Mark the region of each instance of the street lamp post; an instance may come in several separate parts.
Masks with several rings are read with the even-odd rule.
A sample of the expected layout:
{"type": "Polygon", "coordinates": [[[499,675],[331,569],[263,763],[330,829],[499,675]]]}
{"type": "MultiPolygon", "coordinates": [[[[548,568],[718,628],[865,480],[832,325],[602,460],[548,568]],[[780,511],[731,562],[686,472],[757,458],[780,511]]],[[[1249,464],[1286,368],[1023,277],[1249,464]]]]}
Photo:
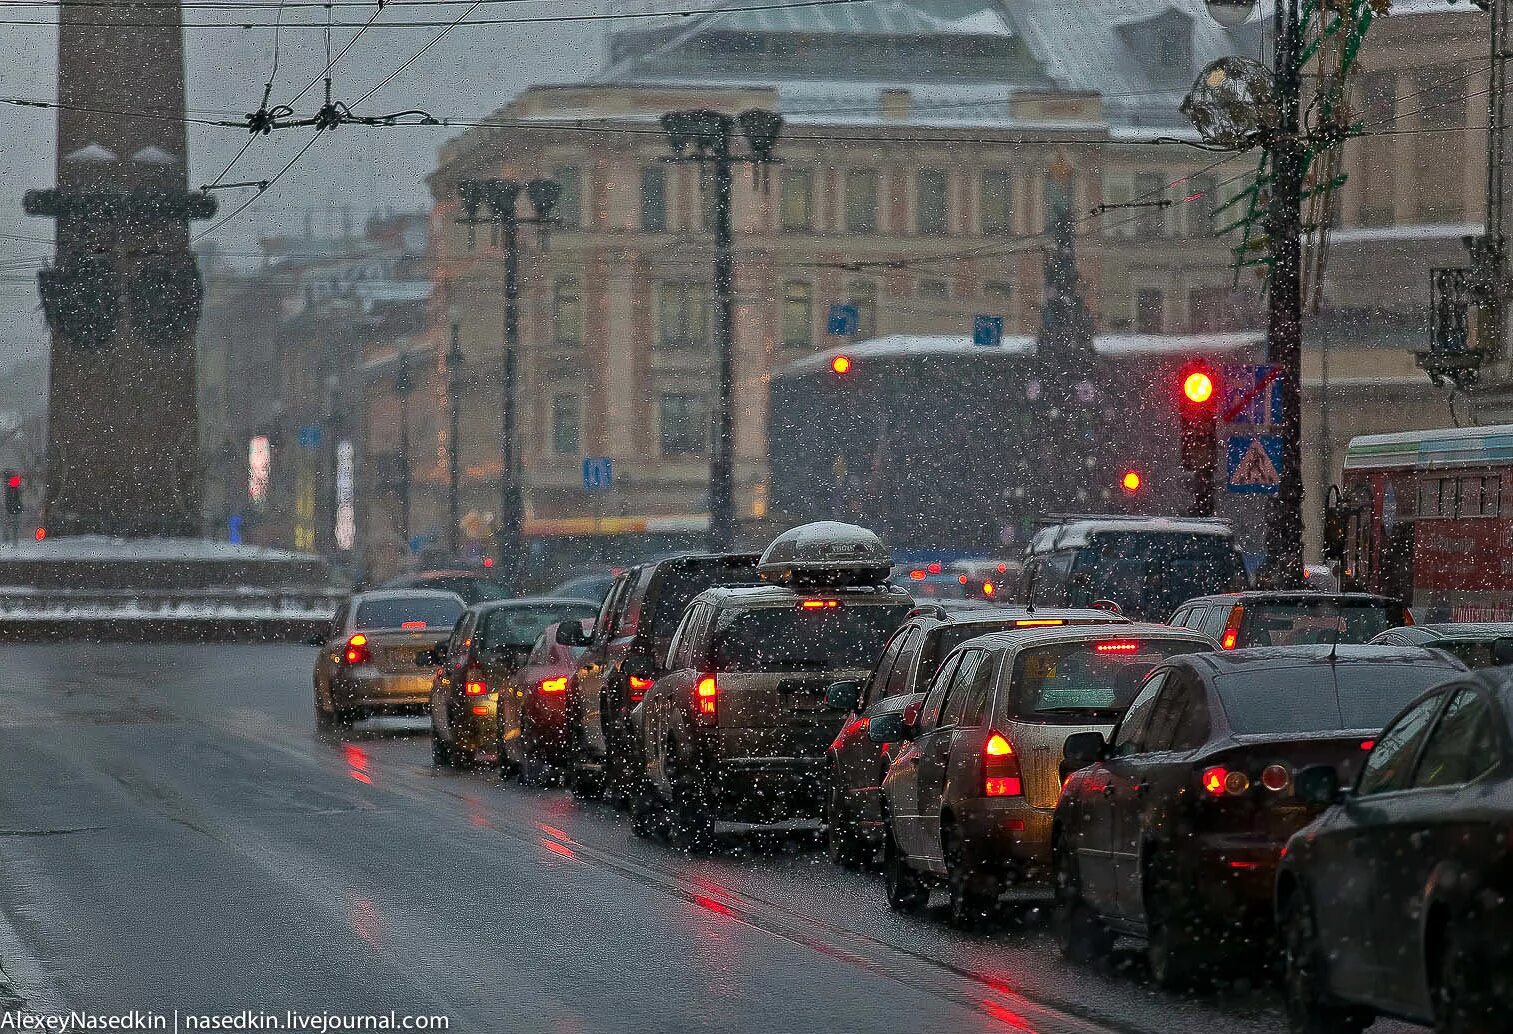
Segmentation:
{"type": "Polygon", "coordinates": [[[402,350],[399,357],[399,366],[394,383],[394,390],[399,402],[398,489],[402,538],[407,550],[412,536],[411,483],[411,463],[408,421],[408,400],[414,387],[410,374],[408,352],[402,350]]]}
{"type": "Polygon", "coordinates": [[[501,465],[500,510],[496,526],[496,547],[500,567],[497,577],[513,591],[519,588],[523,542],[523,514],[521,456],[518,439],[518,386],[520,262],[519,230],[522,225],[538,225],[544,245],[548,228],[555,223],[554,210],[562,188],[551,179],[536,179],[524,184],[506,178],[463,181],[458,185],[466,214],[462,222],[471,226],[479,222],[477,215],[480,204],[486,204],[501,230],[501,244],[504,260],[504,306],[503,323],[504,349],[501,366],[501,411],[500,450],[501,465]],[[522,219],[517,209],[520,194],[526,194],[535,216],[522,219]]]}
{"type": "Polygon", "coordinates": [[[460,312],[455,308],[450,311],[450,346],[445,358],[448,383],[449,417],[448,450],[448,516],[447,539],[449,558],[455,561],[460,553],[460,430],[461,384],[463,356],[460,344],[460,312]]]}
{"type": "Polygon", "coordinates": [[[735,162],[765,165],[774,161],[773,153],[783,124],[781,115],[761,109],[750,109],[736,117],[710,110],[687,110],[668,113],[660,119],[674,154],[670,162],[689,161],[712,166],[713,212],[714,221],[713,320],[717,358],[717,398],[712,421],[714,433],[710,451],[708,544],[711,552],[729,551],[735,539],[734,496],[734,340],[732,192],[733,184],[732,167],[735,162]],[[730,145],[738,125],[752,152],[747,156],[734,156],[730,145]]]}

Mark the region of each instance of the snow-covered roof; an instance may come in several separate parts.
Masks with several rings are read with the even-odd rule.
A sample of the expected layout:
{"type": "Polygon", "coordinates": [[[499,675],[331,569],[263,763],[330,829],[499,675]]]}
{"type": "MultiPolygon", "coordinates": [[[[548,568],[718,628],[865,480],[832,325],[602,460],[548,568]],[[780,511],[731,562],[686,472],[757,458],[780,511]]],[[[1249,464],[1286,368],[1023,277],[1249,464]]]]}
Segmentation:
{"type": "Polygon", "coordinates": [[[1027,549],[1027,553],[1062,548],[1077,548],[1087,545],[1094,535],[1125,532],[1233,537],[1233,527],[1227,520],[1148,516],[1110,517],[1072,518],[1063,523],[1043,528],[1034,535],[1027,549]]]}
{"type": "Polygon", "coordinates": [[[1456,239],[1464,237],[1482,235],[1485,227],[1480,223],[1458,223],[1454,224],[1404,224],[1374,227],[1352,227],[1331,230],[1330,241],[1336,244],[1456,239]]]}
{"type": "Polygon", "coordinates": [[[320,562],[320,557],[310,554],[203,539],[175,538],[115,538],[104,536],[58,536],[11,546],[0,545],[0,561],[123,561],[142,562],[255,561],[320,562]]]}
{"type": "MultiPolygon", "coordinates": [[[[901,0],[874,0],[870,3],[777,7],[760,10],[717,10],[713,26],[725,31],[832,33],[851,35],[979,35],[1002,36],[1012,33],[1002,14],[989,6],[956,14],[927,10],[924,5],[901,0]]],[[[728,0],[719,6],[749,7],[744,0],[728,0]]]]}
{"type": "MultiPolygon", "coordinates": [[[[774,378],[804,375],[829,369],[833,359],[843,354],[858,364],[869,360],[919,358],[952,355],[966,355],[1001,358],[1028,355],[1034,351],[1036,338],[1024,335],[1005,336],[1000,347],[975,346],[970,335],[891,335],[840,346],[797,360],[773,372],[774,378]]],[[[1109,356],[1240,352],[1264,343],[1264,334],[1259,331],[1170,335],[1156,334],[1110,333],[1094,336],[1094,349],[1097,354],[1109,356]]]]}

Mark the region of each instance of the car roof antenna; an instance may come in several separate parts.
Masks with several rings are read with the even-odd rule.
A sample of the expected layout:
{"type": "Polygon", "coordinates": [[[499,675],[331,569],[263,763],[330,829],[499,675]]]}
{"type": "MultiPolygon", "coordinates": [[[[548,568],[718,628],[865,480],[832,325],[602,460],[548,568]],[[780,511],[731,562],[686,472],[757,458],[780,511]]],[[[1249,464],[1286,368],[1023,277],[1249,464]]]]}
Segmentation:
{"type": "Polygon", "coordinates": [[[1035,610],[1033,599],[1034,591],[1035,576],[1038,568],[1038,564],[1032,562],[1026,564],[1028,571],[1028,577],[1026,589],[1026,613],[1033,614],[1035,610]]]}

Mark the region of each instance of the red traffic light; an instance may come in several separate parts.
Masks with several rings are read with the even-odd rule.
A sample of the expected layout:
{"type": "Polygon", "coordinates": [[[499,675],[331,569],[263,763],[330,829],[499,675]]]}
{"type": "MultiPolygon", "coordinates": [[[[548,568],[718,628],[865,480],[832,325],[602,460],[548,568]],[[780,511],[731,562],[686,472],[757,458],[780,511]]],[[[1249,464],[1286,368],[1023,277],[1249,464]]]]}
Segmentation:
{"type": "Polygon", "coordinates": [[[1121,486],[1126,493],[1132,494],[1138,491],[1142,483],[1142,478],[1139,472],[1135,470],[1126,470],[1121,479],[1121,486]]]}
{"type": "Polygon", "coordinates": [[[20,489],[22,486],[22,478],[20,474],[12,473],[7,480],[7,486],[11,489],[20,489]]]}
{"type": "Polygon", "coordinates": [[[846,355],[842,354],[834,356],[830,363],[831,370],[838,375],[845,375],[851,371],[853,364],[851,358],[846,355]]]}
{"type": "Polygon", "coordinates": [[[1211,401],[1214,393],[1214,385],[1211,375],[1205,370],[1197,369],[1187,372],[1182,385],[1183,394],[1188,402],[1198,406],[1205,405],[1211,401]]]}

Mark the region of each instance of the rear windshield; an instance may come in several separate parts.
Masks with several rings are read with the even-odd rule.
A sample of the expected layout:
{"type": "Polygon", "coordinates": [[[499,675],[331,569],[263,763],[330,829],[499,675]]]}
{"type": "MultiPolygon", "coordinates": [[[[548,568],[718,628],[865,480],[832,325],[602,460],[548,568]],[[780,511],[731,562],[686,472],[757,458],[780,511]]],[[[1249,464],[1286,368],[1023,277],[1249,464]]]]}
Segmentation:
{"type": "Polygon", "coordinates": [[[1345,601],[1323,596],[1318,601],[1289,601],[1281,603],[1246,604],[1241,640],[1245,646],[1280,646],[1343,643],[1366,643],[1385,630],[1403,625],[1402,605],[1373,600],[1345,601]]]}
{"type": "Polygon", "coordinates": [[[429,596],[425,597],[399,597],[365,600],[359,603],[353,625],[358,628],[376,629],[405,627],[452,628],[464,608],[460,600],[429,596]]]}
{"type": "Polygon", "coordinates": [[[1240,734],[1292,734],[1316,731],[1379,729],[1422,692],[1457,673],[1452,667],[1400,661],[1392,662],[1358,662],[1331,664],[1326,661],[1283,669],[1269,667],[1251,671],[1238,671],[1218,676],[1214,682],[1233,732],[1240,734]]]}
{"type": "Polygon", "coordinates": [[[1211,650],[1210,646],[1198,641],[1125,637],[1114,639],[1057,644],[1023,650],[1016,656],[1008,698],[1009,717],[1039,721],[1115,721],[1125,712],[1154,666],[1169,656],[1211,650]]]}
{"type": "Polygon", "coordinates": [[[1088,546],[1079,552],[1073,566],[1068,602],[1074,606],[1086,606],[1098,599],[1117,601],[1126,616],[1162,620],[1181,603],[1192,598],[1244,587],[1244,572],[1229,537],[1217,535],[1193,535],[1165,532],[1115,532],[1096,535],[1088,546]]]}
{"type": "Polygon", "coordinates": [[[562,621],[596,617],[597,607],[586,603],[580,604],[531,605],[504,607],[487,615],[483,641],[484,649],[489,650],[500,646],[525,647],[534,645],[548,626],[562,621]]]}
{"type": "Polygon", "coordinates": [[[703,591],[715,586],[754,582],[755,559],[742,560],[679,561],[664,563],[658,567],[648,592],[655,597],[652,603],[651,624],[641,626],[640,631],[653,637],[660,652],[665,651],[688,604],[703,591]]]}
{"type": "Polygon", "coordinates": [[[744,672],[795,672],[871,668],[889,636],[906,618],[913,604],[843,604],[838,609],[812,610],[773,607],[721,613],[716,623],[714,639],[714,660],[717,671],[744,672]]]}

